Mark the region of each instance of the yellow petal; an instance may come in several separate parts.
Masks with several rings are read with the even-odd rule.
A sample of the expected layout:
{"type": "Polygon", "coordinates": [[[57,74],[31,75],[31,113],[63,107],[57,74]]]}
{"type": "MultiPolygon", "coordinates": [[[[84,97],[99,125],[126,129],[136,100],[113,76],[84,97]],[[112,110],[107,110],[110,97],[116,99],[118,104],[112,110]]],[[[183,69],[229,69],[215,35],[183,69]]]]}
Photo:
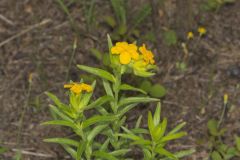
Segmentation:
{"type": "Polygon", "coordinates": [[[65,83],[64,88],[70,88],[75,84],[66,84],[65,83]]]}
{"type": "Polygon", "coordinates": [[[120,57],[120,63],[123,64],[129,64],[131,60],[131,55],[127,52],[122,52],[124,53],[120,54],[119,59],[120,57]]]}
{"type": "Polygon", "coordinates": [[[134,60],[138,60],[139,56],[138,52],[134,51],[136,52],[131,52],[131,56],[134,60]]]}
{"type": "Polygon", "coordinates": [[[81,85],[77,84],[73,85],[70,89],[71,91],[77,94],[80,94],[82,92],[82,88],[81,85]]]}
{"type": "Polygon", "coordinates": [[[115,46],[111,48],[111,53],[114,54],[120,54],[120,52],[119,47],[115,46]]]}

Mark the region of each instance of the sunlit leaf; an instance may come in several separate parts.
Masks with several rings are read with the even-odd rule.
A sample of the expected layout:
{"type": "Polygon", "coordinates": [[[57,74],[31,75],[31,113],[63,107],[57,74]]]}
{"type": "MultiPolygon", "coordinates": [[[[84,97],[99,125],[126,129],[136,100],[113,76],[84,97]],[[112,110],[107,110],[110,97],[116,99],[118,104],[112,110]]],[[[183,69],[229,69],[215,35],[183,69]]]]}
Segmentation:
{"type": "Polygon", "coordinates": [[[78,68],[89,73],[93,74],[102,78],[108,80],[112,82],[115,82],[116,80],[114,76],[110,73],[104,70],[97,68],[87,66],[81,65],[77,65],[78,68]]]}

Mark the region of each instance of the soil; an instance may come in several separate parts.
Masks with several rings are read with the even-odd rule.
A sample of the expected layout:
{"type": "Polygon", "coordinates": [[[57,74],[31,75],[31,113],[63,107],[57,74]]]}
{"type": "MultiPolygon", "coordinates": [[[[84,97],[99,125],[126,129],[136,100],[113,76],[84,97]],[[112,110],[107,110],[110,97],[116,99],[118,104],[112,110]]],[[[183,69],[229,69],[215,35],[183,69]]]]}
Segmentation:
{"type": "MultiPolygon", "coordinates": [[[[26,106],[26,110],[20,135],[20,145],[23,155],[23,159],[30,160],[42,160],[71,159],[58,145],[43,143],[45,137],[71,135],[70,131],[62,128],[41,126],[40,123],[51,119],[48,106],[51,102],[43,92],[50,91],[66,100],[63,88],[68,70],[68,66],[72,52],[73,42],[77,38],[77,49],[70,71],[70,78],[76,82],[82,73],[76,68],[76,64],[83,64],[91,66],[100,66],[100,62],[90,53],[90,48],[96,48],[103,52],[107,51],[106,34],[112,31],[106,25],[102,25],[103,17],[112,13],[109,1],[96,1],[95,14],[96,25],[86,32],[86,19],[84,5],[89,1],[76,2],[68,6],[77,28],[77,32],[69,21],[69,17],[62,11],[56,1],[48,0],[40,1],[20,0],[0,0],[0,7],[0,114],[0,145],[9,148],[8,152],[0,155],[0,159],[6,160],[11,159],[16,155],[21,114],[26,106]],[[33,76],[29,99],[27,94],[29,87],[29,75],[33,76]]],[[[182,121],[188,122],[185,128],[189,135],[168,146],[172,150],[188,149],[194,147],[197,151],[185,160],[201,160],[208,155],[208,141],[207,120],[219,117],[222,111],[223,103],[222,97],[226,92],[229,96],[228,113],[224,120],[224,125],[227,129],[225,136],[225,142],[233,146],[233,135],[239,135],[240,105],[240,1],[224,6],[216,12],[197,12],[196,17],[193,22],[196,27],[201,25],[207,27],[207,34],[203,37],[194,39],[188,43],[189,54],[187,58],[188,63],[186,69],[183,73],[177,69],[175,64],[184,57],[180,42],[179,45],[169,47],[165,45],[162,49],[150,42],[145,42],[150,46],[158,60],[159,71],[152,81],[164,85],[167,89],[167,94],[162,100],[163,115],[169,119],[170,128],[182,121]]],[[[159,15],[152,14],[140,28],[141,33],[146,33],[152,26],[152,19],[161,19],[165,16],[165,20],[163,24],[158,24],[164,27],[169,26],[176,15],[170,10],[174,10],[175,1],[170,0],[166,6],[170,8],[166,16],[159,8],[159,15]]],[[[147,110],[155,108],[151,105],[143,108],[137,108],[129,114],[129,123],[136,120],[136,113],[143,114],[146,123],[147,110]]],[[[130,4],[134,6],[133,11],[137,8],[138,0],[132,0],[130,4]]],[[[194,7],[198,8],[199,0],[194,0],[194,7]]],[[[146,1],[140,0],[140,5],[146,1]]]]}

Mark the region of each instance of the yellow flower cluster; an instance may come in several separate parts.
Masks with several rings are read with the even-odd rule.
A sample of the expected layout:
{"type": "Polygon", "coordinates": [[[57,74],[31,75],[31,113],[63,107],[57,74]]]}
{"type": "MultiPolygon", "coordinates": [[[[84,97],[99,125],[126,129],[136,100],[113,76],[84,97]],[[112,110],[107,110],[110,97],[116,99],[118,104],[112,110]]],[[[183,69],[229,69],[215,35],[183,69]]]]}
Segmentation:
{"type": "MultiPolygon", "coordinates": [[[[207,31],[206,28],[202,27],[200,27],[199,26],[198,31],[200,37],[206,34],[207,31]]],[[[187,39],[189,40],[194,38],[194,33],[191,31],[187,33],[187,39]]]]}
{"type": "Polygon", "coordinates": [[[187,37],[187,39],[193,39],[194,35],[193,32],[189,31],[191,32],[188,32],[187,37]]]}
{"type": "Polygon", "coordinates": [[[206,28],[202,27],[199,27],[198,30],[199,35],[202,36],[205,34],[206,34],[207,31],[206,28]]]}
{"type": "Polygon", "coordinates": [[[143,46],[139,47],[139,50],[138,47],[134,44],[129,44],[126,42],[117,42],[116,45],[111,48],[111,53],[119,55],[119,59],[121,64],[128,64],[133,60],[134,62],[143,60],[145,64],[146,65],[150,64],[154,64],[155,62],[153,58],[154,58],[154,56],[152,52],[146,49],[146,47],[144,43],[143,46]]]}
{"type": "Polygon", "coordinates": [[[64,88],[70,89],[70,91],[72,91],[74,93],[79,94],[83,92],[83,91],[90,92],[93,90],[91,85],[90,85],[83,83],[69,83],[71,84],[66,84],[65,83],[64,88]]]}

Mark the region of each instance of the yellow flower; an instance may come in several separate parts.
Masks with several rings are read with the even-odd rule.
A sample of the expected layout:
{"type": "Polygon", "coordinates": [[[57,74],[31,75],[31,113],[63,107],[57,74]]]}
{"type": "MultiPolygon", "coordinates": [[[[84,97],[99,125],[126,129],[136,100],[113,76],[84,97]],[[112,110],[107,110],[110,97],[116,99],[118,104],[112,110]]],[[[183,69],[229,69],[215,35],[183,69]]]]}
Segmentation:
{"type": "Polygon", "coordinates": [[[93,87],[89,85],[84,83],[69,83],[71,84],[66,84],[65,83],[64,88],[70,89],[73,93],[79,94],[84,91],[89,92],[90,92],[94,89],[91,88],[93,87]]]}
{"type": "Polygon", "coordinates": [[[154,58],[154,57],[153,53],[149,50],[147,50],[145,44],[143,44],[143,46],[139,48],[139,50],[142,54],[144,61],[148,64],[154,64],[155,62],[153,58],[154,58]]]}
{"type": "Polygon", "coordinates": [[[204,35],[205,33],[206,35],[207,30],[206,32],[206,28],[202,27],[199,27],[198,30],[200,36],[204,35]]]}
{"type": "Polygon", "coordinates": [[[187,37],[187,39],[193,39],[194,35],[193,32],[189,31],[191,32],[188,32],[187,37]]]}
{"type": "Polygon", "coordinates": [[[126,42],[117,42],[116,45],[111,48],[112,55],[113,54],[119,54],[120,63],[123,64],[129,64],[133,58],[134,61],[135,59],[136,61],[139,57],[139,53],[137,51],[137,46],[134,44],[129,44],[126,42]]]}
{"type": "Polygon", "coordinates": [[[224,98],[224,104],[226,105],[228,102],[228,94],[224,94],[223,100],[224,98]]]}

